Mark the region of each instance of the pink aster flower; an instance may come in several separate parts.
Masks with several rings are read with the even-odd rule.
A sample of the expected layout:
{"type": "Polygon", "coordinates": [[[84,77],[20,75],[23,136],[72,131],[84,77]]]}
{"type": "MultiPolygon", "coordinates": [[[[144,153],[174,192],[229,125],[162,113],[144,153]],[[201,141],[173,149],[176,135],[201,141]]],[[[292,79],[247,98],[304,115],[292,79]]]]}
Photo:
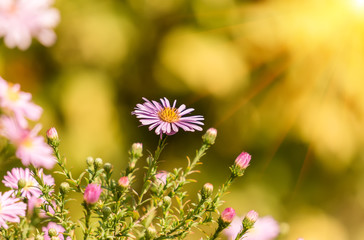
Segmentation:
{"type": "MultiPolygon", "coordinates": [[[[53,222],[49,222],[47,226],[48,227],[42,227],[42,231],[44,232],[44,240],[49,240],[54,239],[49,235],[53,235],[53,238],[54,237],[58,237],[59,240],[63,240],[65,239],[63,235],[63,234],[65,231],[65,229],[61,226],[53,222]],[[54,235],[52,234],[56,234],[54,235]]],[[[66,239],[67,240],[71,240],[71,237],[68,236],[66,239]]]]}
{"type": "MultiPolygon", "coordinates": [[[[272,240],[276,238],[279,234],[280,230],[278,223],[270,216],[267,216],[259,218],[258,219],[250,230],[240,239],[242,240],[272,240]]],[[[242,222],[243,218],[242,218],[236,217],[238,218],[235,218],[227,229],[225,229],[224,233],[228,238],[230,240],[234,240],[242,228],[242,222]]]]}
{"type": "Polygon", "coordinates": [[[91,183],[90,185],[89,183],[85,189],[84,194],[84,199],[87,204],[95,204],[99,199],[100,195],[102,191],[102,190],[101,186],[97,184],[91,183]]]}
{"type": "Polygon", "coordinates": [[[16,155],[22,162],[26,166],[31,164],[36,167],[44,167],[48,169],[52,169],[56,161],[53,152],[52,148],[46,144],[43,137],[37,135],[40,129],[40,125],[36,125],[34,129],[31,130],[22,128],[14,119],[7,117],[2,117],[0,120],[0,134],[10,140],[10,142],[16,146],[16,155]]]}
{"type": "Polygon", "coordinates": [[[14,222],[19,223],[20,221],[20,217],[24,217],[25,216],[26,204],[22,202],[20,202],[18,198],[12,197],[12,192],[9,191],[4,193],[4,194],[0,192],[0,227],[4,227],[6,230],[8,227],[7,222],[14,222]]]}
{"type": "Polygon", "coordinates": [[[23,127],[27,127],[27,122],[26,118],[35,121],[39,119],[42,113],[42,108],[35,104],[31,102],[32,94],[20,91],[20,84],[12,84],[7,82],[0,77],[0,108],[6,113],[11,116],[14,116],[19,123],[23,127]]]}
{"type": "Polygon", "coordinates": [[[148,130],[153,130],[155,127],[155,133],[158,135],[166,134],[168,135],[172,135],[178,132],[179,128],[181,128],[185,131],[189,131],[193,132],[196,130],[200,131],[203,129],[199,125],[205,125],[200,121],[204,120],[203,116],[199,115],[195,116],[184,116],[195,109],[190,108],[186,109],[186,107],[183,103],[180,107],[176,108],[176,99],[172,106],[167,98],[161,99],[160,100],[161,103],[143,98],[145,102],[142,104],[137,104],[132,114],[136,116],[143,125],[150,125],[148,130]]]}
{"type": "Polygon", "coordinates": [[[56,41],[56,36],[52,28],[54,28],[58,23],[60,18],[58,10],[50,7],[54,0],[0,0],[0,37],[4,37],[5,44],[10,48],[18,47],[18,48],[23,50],[27,49],[30,45],[33,37],[37,38],[44,46],[50,46],[56,41]]]}
{"type": "Polygon", "coordinates": [[[14,189],[9,191],[11,192],[15,192],[13,191],[18,190],[18,183],[21,179],[23,182],[24,187],[22,187],[21,192],[21,196],[29,199],[33,196],[35,197],[39,197],[42,193],[37,182],[33,177],[31,174],[30,170],[28,168],[24,169],[20,168],[13,168],[10,173],[9,171],[8,171],[6,176],[4,176],[4,180],[2,181],[6,187],[10,187],[10,188],[14,189]]]}

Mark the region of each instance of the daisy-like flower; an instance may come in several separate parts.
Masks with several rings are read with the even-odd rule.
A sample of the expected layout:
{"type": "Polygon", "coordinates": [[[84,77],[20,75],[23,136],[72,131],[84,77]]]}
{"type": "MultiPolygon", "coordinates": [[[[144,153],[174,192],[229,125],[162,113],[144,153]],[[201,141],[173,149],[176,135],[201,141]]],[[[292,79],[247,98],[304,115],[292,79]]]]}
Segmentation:
{"type": "Polygon", "coordinates": [[[55,163],[56,163],[56,159],[53,155],[53,151],[51,147],[45,143],[45,141],[43,137],[37,135],[40,129],[40,125],[36,125],[32,130],[22,128],[14,119],[7,117],[2,117],[0,120],[0,134],[10,140],[10,142],[16,146],[16,156],[22,161],[23,165],[27,166],[31,164],[35,167],[44,167],[48,169],[52,169],[55,163]]]}
{"type": "Polygon", "coordinates": [[[150,125],[149,128],[150,131],[155,128],[155,133],[158,135],[166,134],[168,135],[172,135],[178,132],[179,128],[181,128],[185,131],[189,131],[193,132],[196,130],[200,131],[203,129],[198,125],[205,125],[200,121],[204,120],[203,116],[199,115],[195,116],[184,116],[195,109],[190,108],[186,109],[186,107],[183,103],[180,107],[176,108],[176,99],[172,106],[167,98],[161,99],[160,100],[161,103],[143,98],[145,102],[142,104],[137,104],[132,114],[136,116],[143,125],[150,125]]]}
{"type": "MultiPolygon", "coordinates": [[[[278,223],[275,221],[273,217],[269,216],[265,216],[265,217],[258,218],[258,219],[253,226],[253,228],[249,229],[247,233],[240,239],[242,240],[272,240],[276,238],[279,234],[280,230],[278,223]]],[[[224,232],[225,235],[227,235],[229,240],[234,240],[242,228],[242,222],[243,218],[235,218],[230,225],[224,232]]]]}
{"type": "Polygon", "coordinates": [[[27,122],[26,118],[35,121],[39,119],[42,113],[42,108],[39,106],[31,102],[32,94],[20,91],[20,84],[12,84],[7,82],[0,77],[0,108],[6,113],[11,116],[14,116],[19,123],[23,127],[27,127],[27,122]]]}
{"type": "MultiPolygon", "coordinates": [[[[44,232],[44,240],[48,240],[55,239],[57,238],[52,238],[54,237],[58,237],[57,239],[62,240],[64,240],[65,239],[63,235],[63,234],[65,231],[65,229],[61,226],[53,222],[49,222],[47,226],[48,227],[42,227],[42,231],[44,232]]],[[[71,240],[71,237],[67,237],[66,240],[71,240]]]]}
{"type": "Polygon", "coordinates": [[[12,192],[19,189],[18,184],[21,179],[23,182],[24,187],[21,188],[21,196],[29,199],[33,196],[35,197],[39,197],[42,193],[37,182],[33,177],[31,174],[30,170],[28,168],[24,169],[20,168],[13,168],[10,173],[9,171],[8,171],[6,176],[4,176],[4,180],[2,181],[6,187],[10,187],[10,188],[14,189],[9,191],[12,192]]]}
{"type": "Polygon", "coordinates": [[[0,0],[0,37],[4,37],[5,44],[10,48],[17,47],[22,50],[26,49],[31,45],[32,37],[36,37],[44,46],[52,46],[56,39],[56,36],[52,28],[53,28],[58,24],[60,17],[58,10],[54,8],[50,8],[54,0],[0,0]]]}
{"type": "Polygon", "coordinates": [[[9,191],[4,193],[0,193],[0,227],[4,227],[6,230],[8,227],[7,222],[14,222],[19,223],[20,221],[20,216],[24,217],[25,216],[26,204],[22,202],[20,202],[18,198],[12,197],[12,192],[9,191]]]}

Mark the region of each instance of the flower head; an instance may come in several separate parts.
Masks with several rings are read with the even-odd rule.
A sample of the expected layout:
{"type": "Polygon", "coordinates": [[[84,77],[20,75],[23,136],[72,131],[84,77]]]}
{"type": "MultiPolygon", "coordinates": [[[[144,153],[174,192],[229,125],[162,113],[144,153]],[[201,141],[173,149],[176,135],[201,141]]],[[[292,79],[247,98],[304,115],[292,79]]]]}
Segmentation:
{"type": "Polygon", "coordinates": [[[21,189],[21,196],[29,199],[33,196],[35,197],[39,197],[42,193],[37,182],[31,174],[29,169],[28,168],[24,169],[20,168],[13,168],[10,173],[9,171],[8,171],[6,176],[4,176],[4,180],[2,181],[6,187],[10,187],[10,188],[14,189],[9,192],[13,192],[18,189],[18,184],[20,180],[23,180],[25,183],[23,187],[21,189]]]}
{"type": "Polygon", "coordinates": [[[36,125],[36,127],[31,130],[22,128],[14,119],[7,117],[2,117],[0,120],[0,135],[2,135],[9,139],[11,143],[15,145],[17,149],[16,152],[16,156],[22,161],[23,165],[27,166],[31,164],[36,167],[44,167],[48,169],[54,168],[53,167],[56,162],[56,160],[53,155],[53,151],[50,146],[46,144],[43,137],[37,135],[40,129],[40,125],[36,125]]]}
{"type": "Polygon", "coordinates": [[[126,176],[122,176],[124,177],[121,177],[118,181],[119,186],[124,187],[122,188],[127,188],[129,186],[130,182],[128,177],[126,176]]]}
{"type": "Polygon", "coordinates": [[[221,219],[223,222],[230,223],[232,222],[236,214],[234,209],[232,208],[226,208],[221,214],[221,219]]]}
{"type": "Polygon", "coordinates": [[[92,184],[88,184],[84,192],[84,199],[87,204],[95,204],[99,199],[100,195],[102,191],[102,190],[101,186],[97,184],[91,183],[92,184]]]}
{"type": "MultiPolygon", "coordinates": [[[[27,127],[27,122],[26,118],[35,121],[39,119],[42,113],[42,108],[35,104],[30,101],[32,97],[30,93],[20,91],[20,84],[10,84],[0,77],[0,108],[6,113],[11,116],[14,116],[15,118],[22,127],[27,127]]],[[[0,20],[1,18],[1,11],[0,13],[0,20]]],[[[0,8],[1,10],[1,3],[0,8]]],[[[1,25],[1,19],[0,22],[1,25]]],[[[1,34],[1,28],[0,31],[1,34]]]]}
{"type": "Polygon", "coordinates": [[[161,99],[160,100],[161,103],[143,98],[145,102],[142,104],[137,104],[134,111],[132,112],[139,120],[143,125],[150,125],[148,130],[153,130],[155,127],[155,133],[158,135],[166,134],[168,135],[172,135],[178,132],[179,128],[181,128],[185,131],[189,131],[193,132],[196,130],[200,131],[203,129],[198,125],[203,125],[202,120],[204,120],[203,116],[200,115],[187,117],[183,116],[195,110],[191,108],[187,109],[183,103],[180,107],[176,108],[176,99],[172,106],[167,98],[161,99]]]}
{"type": "Polygon", "coordinates": [[[56,41],[56,36],[52,28],[58,24],[60,18],[58,10],[49,7],[53,2],[53,0],[4,0],[0,2],[0,37],[4,37],[5,44],[10,48],[18,47],[23,50],[27,49],[31,45],[32,37],[36,37],[43,45],[48,46],[52,45],[56,41]]]}
{"type": "Polygon", "coordinates": [[[250,154],[246,152],[243,152],[236,158],[235,162],[236,166],[237,166],[241,169],[246,169],[249,165],[251,159],[251,155],[250,154]]]}
{"type": "Polygon", "coordinates": [[[168,174],[168,172],[164,171],[159,171],[155,176],[157,186],[158,185],[165,185],[167,180],[168,174]]]}
{"type": "Polygon", "coordinates": [[[22,202],[20,202],[18,198],[12,197],[12,192],[8,191],[9,192],[1,193],[0,191],[0,227],[4,227],[6,230],[8,227],[7,222],[14,222],[19,223],[20,221],[20,216],[25,216],[26,204],[22,202]]]}
{"type": "MultiPolygon", "coordinates": [[[[58,237],[58,239],[63,240],[64,240],[64,238],[63,234],[65,231],[65,229],[61,226],[53,222],[49,222],[47,226],[48,227],[43,227],[42,230],[44,233],[44,240],[50,240],[55,239],[51,237],[58,237]]],[[[71,237],[67,237],[66,240],[71,240],[71,237]]]]}

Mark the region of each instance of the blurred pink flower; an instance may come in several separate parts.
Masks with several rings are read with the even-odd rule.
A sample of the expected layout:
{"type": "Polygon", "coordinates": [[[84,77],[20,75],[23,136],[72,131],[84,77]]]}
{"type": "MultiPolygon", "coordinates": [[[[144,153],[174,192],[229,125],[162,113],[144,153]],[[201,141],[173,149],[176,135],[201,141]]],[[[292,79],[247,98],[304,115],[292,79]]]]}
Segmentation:
{"type": "MultiPolygon", "coordinates": [[[[249,230],[248,231],[241,239],[242,240],[272,240],[276,238],[279,234],[280,230],[278,223],[275,221],[273,217],[269,216],[265,216],[265,217],[258,218],[258,219],[255,223],[253,228],[249,230]]],[[[228,228],[224,231],[224,234],[229,237],[227,238],[230,240],[234,240],[240,231],[242,227],[242,222],[243,218],[236,217],[232,222],[228,228]]]]}
{"type": "Polygon", "coordinates": [[[164,170],[157,172],[157,174],[155,176],[156,181],[154,182],[158,185],[162,185],[160,184],[165,185],[166,183],[166,181],[168,176],[168,172],[166,171],[162,171],[164,170]]]}
{"type": "Polygon", "coordinates": [[[52,28],[53,28],[58,24],[60,17],[58,10],[50,7],[54,0],[0,0],[0,37],[4,37],[5,44],[10,48],[17,47],[22,50],[26,49],[31,45],[32,37],[36,37],[40,42],[42,44],[46,46],[50,46],[54,44],[56,37],[55,33],[52,28]]]}
{"type": "Polygon", "coordinates": [[[92,184],[88,184],[86,188],[85,187],[84,198],[85,202],[89,204],[95,204],[99,199],[100,195],[102,191],[102,190],[101,186],[97,184],[91,183],[92,184]]]}
{"type": "Polygon", "coordinates": [[[8,171],[6,176],[4,176],[4,180],[2,181],[6,187],[10,187],[10,188],[14,189],[9,191],[11,192],[15,192],[13,191],[18,190],[18,184],[19,180],[23,180],[25,184],[25,185],[21,190],[21,196],[29,199],[33,196],[38,198],[42,193],[40,189],[38,188],[39,184],[37,182],[32,176],[30,171],[28,168],[24,169],[20,168],[13,168],[10,173],[9,171],[8,171]]]}
{"type": "MultiPolygon", "coordinates": [[[[32,215],[34,213],[34,209],[36,208],[40,208],[43,203],[45,202],[44,198],[32,197],[28,199],[28,215],[32,215]]],[[[47,211],[51,213],[52,214],[56,213],[55,212],[56,206],[54,201],[52,204],[47,206],[47,211]]],[[[39,212],[39,217],[44,218],[48,217],[43,209],[40,209],[39,212]]]]}
{"type": "Polygon", "coordinates": [[[20,221],[20,216],[25,216],[26,204],[22,202],[20,202],[18,198],[12,197],[12,192],[9,191],[4,193],[4,194],[0,192],[0,227],[4,227],[7,230],[8,226],[6,222],[14,222],[19,223],[20,221]]]}
{"type": "MultiPolygon", "coordinates": [[[[65,229],[61,226],[53,222],[49,222],[47,226],[48,227],[42,227],[42,231],[44,232],[44,240],[49,240],[54,239],[50,237],[49,234],[50,229],[55,229],[52,231],[56,231],[58,239],[60,240],[64,240],[65,239],[63,235],[63,234],[65,231],[65,229]]],[[[71,240],[71,237],[67,237],[66,240],[71,240]]]]}
{"type": "Polygon", "coordinates": [[[40,129],[40,125],[36,125],[32,130],[22,128],[14,119],[7,117],[2,117],[0,120],[0,134],[10,140],[10,142],[16,146],[16,155],[22,162],[26,166],[31,164],[35,167],[44,167],[48,169],[52,169],[56,161],[53,152],[52,148],[46,144],[43,137],[37,135],[40,129]]]}
{"type": "MultiPolygon", "coordinates": [[[[20,91],[20,84],[12,84],[7,82],[0,77],[0,108],[6,113],[11,116],[14,116],[19,123],[23,127],[27,127],[27,122],[26,118],[31,119],[29,120],[37,121],[40,117],[42,113],[42,108],[35,104],[31,102],[32,94],[20,91]]],[[[0,25],[1,23],[1,16],[0,18],[0,25]]]]}
{"type": "Polygon", "coordinates": [[[225,222],[227,223],[231,223],[235,217],[236,214],[234,209],[232,208],[226,208],[221,214],[221,219],[225,222]]]}

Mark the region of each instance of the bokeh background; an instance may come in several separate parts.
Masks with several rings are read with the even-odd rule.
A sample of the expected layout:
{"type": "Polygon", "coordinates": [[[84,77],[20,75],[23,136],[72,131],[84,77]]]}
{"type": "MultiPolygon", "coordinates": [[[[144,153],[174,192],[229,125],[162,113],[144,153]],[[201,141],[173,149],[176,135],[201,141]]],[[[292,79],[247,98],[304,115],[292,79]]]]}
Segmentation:
{"type": "MultiPolygon", "coordinates": [[[[43,135],[48,127],[56,126],[62,141],[62,149],[74,174],[78,174],[86,167],[85,160],[87,156],[101,157],[104,161],[113,163],[115,179],[127,164],[129,146],[134,142],[143,142],[145,150],[154,151],[159,137],[140,126],[135,117],[130,114],[136,104],[144,97],[157,100],[163,96],[196,109],[194,113],[205,115],[205,128],[214,127],[218,129],[218,139],[205,158],[201,174],[193,176],[199,181],[189,187],[192,201],[204,182],[212,182],[216,189],[229,174],[229,167],[241,151],[247,151],[254,156],[245,176],[234,183],[223,207],[233,207],[240,216],[254,208],[261,216],[270,215],[280,222],[282,232],[279,239],[295,239],[302,237],[308,240],[364,240],[364,126],[364,0],[195,0],[191,1],[175,0],[56,0],[55,5],[61,13],[61,23],[56,29],[58,40],[52,48],[46,48],[35,41],[29,50],[8,49],[0,39],[0,75],[8,81],[21,83],[23,91],[33,92],[34,101],[45,109],[42,119],[43,135]]],[[[181,133],[169,138],[169,144],[163,154],[160,169],[169,170],[173,168],[186,166],[186,155],[192,156],[200,144],[201,133],[181,133]]],[[[76,219],[82,216],[81,209],[71,202],[70,207],[76,219]]],[[[19,162],[1,166],[2,175],[11,166],[19,162]]]]}

